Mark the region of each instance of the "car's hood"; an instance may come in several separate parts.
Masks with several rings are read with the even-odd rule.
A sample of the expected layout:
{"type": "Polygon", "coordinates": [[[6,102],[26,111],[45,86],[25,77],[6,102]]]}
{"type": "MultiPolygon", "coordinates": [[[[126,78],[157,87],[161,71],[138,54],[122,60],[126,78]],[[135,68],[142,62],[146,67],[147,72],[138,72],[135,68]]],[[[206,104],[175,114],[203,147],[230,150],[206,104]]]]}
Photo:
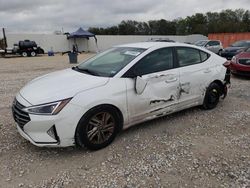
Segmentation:
{"type": "Polygon", "coordinates": [[[37,78],[33,80],[23,87],[20,91],[21,96],[28,101],[31,105],[35,105],[40,104],[52,102],[63,99],[72,97],[78,93],[86,90],[95,88],[106,84],[109,80],[109,78],[103,77],[99,77],[90,75],[83,73],[78,72],[71,69],[68,69],[60,71],[54,72],[37,78]]]}
{"type": "Polygon", "coordinates": [[[224,49],[226,52],[236,52],[237,50],[244,49],[244,47],[228,47],[224,49]]]}
{"type": "Polygon", "coordinates": [[[241,52],[240,54],[236,55],[236,58],[249,58],[250,60],[250,52],[241,52]]]}

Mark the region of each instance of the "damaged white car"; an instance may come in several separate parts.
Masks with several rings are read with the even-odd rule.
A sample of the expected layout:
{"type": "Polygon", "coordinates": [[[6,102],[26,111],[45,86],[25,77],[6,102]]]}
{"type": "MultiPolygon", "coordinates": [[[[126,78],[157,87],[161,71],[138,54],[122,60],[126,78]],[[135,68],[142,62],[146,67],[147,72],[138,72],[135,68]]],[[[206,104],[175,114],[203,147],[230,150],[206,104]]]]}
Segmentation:
{"type": "Polygon", "coordinates": [[[226,66],[225,59],[203,48],[181,43],[163,42],[144,42],[117,46],[101,53],[73,68],[51,73],[33,80],[20,90],[13,103],[12,109],[19,133],[36,146],[52,146],[63,147],[77,145],[94,150],[105,147],[113,141],[119,131],[135,124],[162,116],[191,107],[200,105],[207,109],[215,108],[221,98],[226,96],[227,86],[230,81],[230,73],[226,66]]]}

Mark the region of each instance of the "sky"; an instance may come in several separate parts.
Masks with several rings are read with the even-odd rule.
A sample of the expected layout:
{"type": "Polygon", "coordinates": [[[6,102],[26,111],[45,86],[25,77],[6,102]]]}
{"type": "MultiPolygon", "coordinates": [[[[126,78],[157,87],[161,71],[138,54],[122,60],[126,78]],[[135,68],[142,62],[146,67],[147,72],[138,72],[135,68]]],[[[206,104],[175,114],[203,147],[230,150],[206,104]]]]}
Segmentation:
{"type": "Polygon", "coordinates": [[[216,12],[226,9],[235,9],[239,8],[250,9],[250,0],[171,0],[0,0],[0,28],[6,28],[6,32],[13,33],[52,33],[57,30],[62,30],[65,32],[71,32],[80,27],[87,29],[90,27],[106,27],[119,24],[123,20],[130,20],[145,21],[157,19],[162,19],[171,20],[182,17],[190,16],[196,13],[205,13],[209,11],[216,12]]]}

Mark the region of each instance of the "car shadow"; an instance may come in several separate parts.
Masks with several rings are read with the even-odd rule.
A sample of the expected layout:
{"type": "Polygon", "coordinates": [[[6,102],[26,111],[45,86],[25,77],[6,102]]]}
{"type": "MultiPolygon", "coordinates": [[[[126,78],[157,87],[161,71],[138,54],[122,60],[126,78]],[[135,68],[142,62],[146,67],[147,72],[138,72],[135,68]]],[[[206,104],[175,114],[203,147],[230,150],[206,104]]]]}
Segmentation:
{"type": "MultiPolygon", "coordinates": [[[[111,145],[119,144],[124,139],[128,138],[127,140],[132,137],[139,133],[144,133],[150,130],[158,129],[164,126],[164,130],[165,129],[172,126],[174,126],[168,122],[170,121],[172,122],[181,119],[185,116],[192,114],[196,112],[202,111],[200,107],[195,107],[187,109],[168,115],[164,116],[151,120],[141,123],[134,125],[120,132],[117,136],[117,137],[111,145]]],[[[25,142],[24,146],[23,146],[27,152],[31,152],[36,153],[40,156],[48,156],[48,155],[52,156],[54,155],[58,157],[70,157],[73,155],[79,155],[93,153],[104,150],[108,151],[110,146],[107,146],[107,147],[97,151],[93,151],[89,150],[86,148],[82,148],[78,146],[74,146],[62,148],[52,147],[38,147],[33,145],[27,141],[25,139],[24,143],[25,142]]],[[[184,130],[188,127],[183,127],[184,130]]],[[[118,147],[112,147],[114,148],[112,149],[116,148],[118,147]]]]}
{"type": "Polygon", "coordinates": [[[250,80],[250,74],[249,72],[249,76],[246,76],[234,74],[231,75],[236,79],[245,80],[250,80]]]}
{"type": "Polygon", "coordinates": [[[145,122],[139,123],[128,128],[122,131],[121,131],[120,135],[133,133],[138,131],[139,129],[141,130],[146,129],[144,130],[150,129],[158,125],[162,125],[162,123],[167,123],[163,125],[165,126],[163,127],[167,126],[171,126],[170,125],[168,121],[174,121],[180,119],[181,119],[187,115],[192,114],[195,112],[199,112],[202,111],[201,107],[199,106],[195,106],[197,107],[193,107],[186,109],[182,110],[178,112],[160,117],[150,120],[149,120],[145,122]],[[157,121],[157,125],[156,123],[157,121]]]}
{"type": "Polygon", "coordinates": [[[19,55],[10,55],[0,56],[2,58],[8,59],[11,58],[29,58],[42,57],[45,55],[43,54],[38,54],[40,55],[36,55],[35,57],[29,57],[31,56],[25,57],[23,57],[19,55]]]}
{"type": "MultiPolygon", "coordinates": [[[[176,132],[174,131],[168,132],[166,129],[170,130],[172,126],[176,126],[177,125],[169,122],[174,122],[179,119],[183,119],[184,116],[190,115],[196,113],[202,112],[201,107],[197,106],[199,107],[194,107],[187,109],[168,115],[134,125],[120,132],[117,137],[112,144],[100,150],[94,151],[89,150],[86,148],[82,148],[78,146],[74,146],[62,148],[50,147],[38,147],[33,145],[27,141],[23,141],[27,144],[23,146],[26,152],[31,152],[36,155],[42,156],[46,158],[53,158],[53,156],[60,159],[70,158],[73,156],[79,156],[77,155],[84,156],[91,155],[94,153],[103,152],[107,152],[111,150],[111,146],[113,151],[122,149],[118,147],[123,140],[129,140],[133,138],[138,134],[143,134],[148,133],[148,130],[153,131],[157,131],[162,128],[164,134],[170,136],[176,132]]],[[[183,131],[189,128],[187,126],[183,126],[183,131]]]]}

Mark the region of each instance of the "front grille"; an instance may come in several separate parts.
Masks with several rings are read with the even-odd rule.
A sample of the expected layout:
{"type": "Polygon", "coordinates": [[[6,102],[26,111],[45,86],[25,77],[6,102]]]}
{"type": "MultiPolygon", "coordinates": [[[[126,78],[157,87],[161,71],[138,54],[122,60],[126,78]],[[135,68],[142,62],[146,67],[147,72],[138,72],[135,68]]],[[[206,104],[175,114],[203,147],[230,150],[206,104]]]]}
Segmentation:
{"type": "Polygon", "coordinates": [[[239,59],[238,63],[239,61],[239,64],[250,66],[250,59],[239,59]]]}
{"type": "Polygon", "coordinates": [[[12,110],[13,115],[14,119],[17,123],[22,130],[24,126],[24,125],[30,121],[30,118],[28,113],[22,110],[22,109],[26,107],[21,104],[15,99],[13,103],[12,110]]]}

